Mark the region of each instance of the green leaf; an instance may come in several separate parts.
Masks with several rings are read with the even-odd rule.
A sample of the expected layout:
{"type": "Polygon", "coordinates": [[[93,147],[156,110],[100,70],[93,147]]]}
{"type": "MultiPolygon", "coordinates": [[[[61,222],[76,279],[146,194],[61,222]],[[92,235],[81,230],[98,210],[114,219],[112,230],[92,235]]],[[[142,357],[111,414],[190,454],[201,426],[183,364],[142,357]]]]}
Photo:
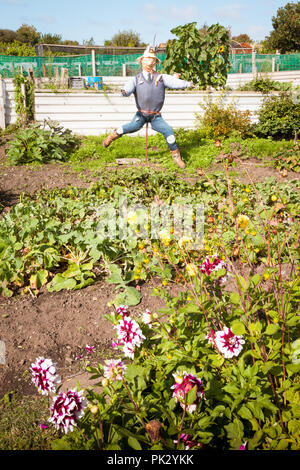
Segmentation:
{"type": "Polygon", "coordinates": [[[135,450],[142,450],[142,448],[139,442],[136,438],[130,436],[129,438],[128,436],[128,445],[135,450]]]}
{"type": "Polygon", "coordinates": [[[47,284],[48,291],[51,292],[56,291],[60,291],[65,289],[69,290],[73,289],[76,285],[76,280],[72,278],[68,279],[65,278],[62,274],[58,273],[52,280],[51,282],[47,284]]]}
{"type": "Polygon", "coordinates": [[[244,324],[241,321],[237,320],[234,320],[231,324],[231,328],[233,333],[236,335],[243,335],[247,332],[246,331],[244,324]]]}
{"type": "Polygon", "coordinates": [[[139,291],[135,288],[126,286],[123,292],[121,293],[115,298],[113,303],[118,306],[119,305],[135,306],[136,305],[140,303],[142,296],[141,292],[139,291]]]}
{"type": "Polygon", "coordinates": [[[197,387],[196,385],[188,392],[186,400],[187,404],[190,405],[194,403],[196,399],[197,387]]]}
{"type": "Polygon", "coordinates": [[[230,295],[230,302],[235,305],[239,305],[241,302],[239,294],[236,292],[232,292],[230,295]]]}
{"type": "Polygon", "coordinates": [[[239,416],[250,421],[252,418],[252,414],[250,410],[244,405],[238,410],[238,412],[239,416]]]}
{"type": "Polygon", "coordinates": [[[278,331],[279,327],[277,324],[269,324],[266,329],[265,332],[265,334],[269,335],[273,335],[278,331]]]}

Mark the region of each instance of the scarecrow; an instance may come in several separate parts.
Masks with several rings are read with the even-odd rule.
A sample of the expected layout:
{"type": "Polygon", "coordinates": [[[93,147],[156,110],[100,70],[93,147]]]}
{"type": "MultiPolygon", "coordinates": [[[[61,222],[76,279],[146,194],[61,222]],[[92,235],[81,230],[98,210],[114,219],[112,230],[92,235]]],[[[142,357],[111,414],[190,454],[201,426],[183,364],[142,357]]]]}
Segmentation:
{"type": "Polygon", "coordinates": [[[136,60],[142,65],[142,72],[133,77],[121,92],[123,96],[129,96],[133,93],[136,101],[137,111],[132,120],[128,123],[114,130],[103,142],[103,146],[107,147],[115,140],[119,138],[124,134],[132,133],[141,129],[145,123],[150,122],[152,129],[164,135],[174,161],[180,168],[185,168],[185,165],[181,158],[180,152],[177,145],[174,133],[171,127],[162,117],[160,112],[163,106],[165,97],[165,88],[176,89],[184,89],[193,85],[192,83],[178,78],[178,73],[173,76],[165,74],[160,74],[156,72],[156,66],[160,61],[156,56],[155,49],[149,44],[142,56],[136,60]]]}

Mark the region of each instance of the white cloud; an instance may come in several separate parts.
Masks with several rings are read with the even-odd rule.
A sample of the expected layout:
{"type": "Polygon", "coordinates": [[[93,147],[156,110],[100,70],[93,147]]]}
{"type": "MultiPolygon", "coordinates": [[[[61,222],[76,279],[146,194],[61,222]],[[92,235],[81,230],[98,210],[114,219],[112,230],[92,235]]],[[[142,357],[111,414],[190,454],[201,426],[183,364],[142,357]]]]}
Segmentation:
{"type": "Polygon", "coordinates": [[[156,26],[161,24],[161,19],[164,15],[164,13],[162,10],[162,8],[158,8],[155,4],[150,3],[146,3],[145,5],[144,3],[142,10],[142,14],[144,21],[145,22],[149,22],[156,26]]]}
{"type": "Polygon", "coordinates": [[[185,8],[180,8],[176,6],[173,6],[170,11],[170,16],[176,19],[180,19],[186,21],[193,21],[196,19],[195,18],[199,17],[200,11],[200,10],[197,6],[193,5],[190,5],[185,8]]]}
{"type": "Polygon", "coordinates": [[[251,25],[247,28],[247,32],[249,36],[255,40],[260,40],[264,39],[267,34],[268,34],[265,27],[262,25],[251,25]]]}
{"type": "Polygon", "coordinates": [[[44,16],[40,16],[38,19],[39,22],[47,24],[52,24],[56,22],[56,19],[54,17],[46,15],[42,15],[44,16]]]}
{"type": "Polygon", "coordinates": [[[215,11],[214,9],[216,15],[222,18],[226,18],[228,20],[234,21],[241,20],[242,18],[242,12],[244,8],[241,4],[237,3],[233,3],[233,4],[224,5],[223,7],[215,8],[215,11]]]}

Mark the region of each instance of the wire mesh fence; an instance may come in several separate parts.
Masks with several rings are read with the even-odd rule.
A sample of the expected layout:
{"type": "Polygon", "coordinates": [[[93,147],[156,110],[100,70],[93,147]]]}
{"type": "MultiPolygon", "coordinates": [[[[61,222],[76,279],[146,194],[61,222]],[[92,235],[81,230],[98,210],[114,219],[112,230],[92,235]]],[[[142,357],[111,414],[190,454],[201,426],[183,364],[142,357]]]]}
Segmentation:
{"type": "MultiPolygon", "coordinates": [[[[94,64],[92,54],[73,56],[62,56],[42,57],[38,56],[30,57],[24,57],[0,55],[0,75],[4,78],[13,78],[21,69],[26,75],[31,68],[36,77],[54,77],[56,72],[60,72],[62,68],[68,69],[69,76],[90,76],[94,75],[103,76],[122,76],[125,72],[127,76],[134,76],[140,69],[137,59],[142,53],[135,54],[121,54],[117,55],[105,54],[95,54],[94,64]],[[126,73],[125,71],[124,66],[126,66],[126,73]]],[[[231,67],[228,73],[249,73],[256,72],[260,73],[267,72],[300,70],[300,53],[282,55],[278,54],[255,54],[254,59],[252,54],[231,54],[231,67]]],[[[166,56],[165,52],[156,54],[161,61],[157,69],[159,71],[163,70],[163,62],[166,56]]]]}

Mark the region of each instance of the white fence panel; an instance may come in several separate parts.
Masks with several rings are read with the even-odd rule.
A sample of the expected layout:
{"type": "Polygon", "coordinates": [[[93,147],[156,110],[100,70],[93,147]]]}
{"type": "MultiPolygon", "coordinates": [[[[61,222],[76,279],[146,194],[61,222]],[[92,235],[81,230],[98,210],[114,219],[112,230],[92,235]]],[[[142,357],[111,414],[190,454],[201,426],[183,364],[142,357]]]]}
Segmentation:
{"type": "MultiPolygon", "coordinates": [[[[59,93],[36,91],[35,96],[35,120],[42,123],[46,119],[57,121],[60,125],[82,135],[99,135],[110,131],[131,120],[136,110],[135,100],[133,96],[123,98],[119,93],[109,94],[105,93],[76,91],[59,93]]],[[[258,93],[233,91],[223,94],[219,92],[193,92],[167,92],[162,114],[165,119],[174,129],[183,128],[195,128],[195,113],[202,115],[204,111],[201,106],[207,99],[216,100],[223,99],[224,104],[235,103],[237,109],[244,111],[249,110],[251,114],[251,119],[254,123],[258,119],[256,114],[263,102],[264,96],[258,93]]],[[[17,119],[14,100],[14,88],[12,79],[3,79],[5,93],[2,92],[4,105],[6,125],[15,123],[17,119]]],[[[269,78],[278,81],[293,81],[294,85],[300,84],[300,71],[298,72],[276,72],[272,74],[268,74],[269,78]]],[[[232,74],[227,78],[235,83],[232,88],[239,86],[239,80],[249,81],[253,79],[253,74],[232,74]]],[[[124,77],[113,77],[113,82],[122,88],[128,78],[124,77]]],[[[132,135],[145,135],[145,127],[138,132],[132,135]]],[[[104,83],[110,83],[111,77],[104,77],[104,83]]],[[[149,135],[156,133],[149,127],[149,135]]]]}
{"type": "Polygon", "coordinates": [[[6,125],[5,112],[5,82],[0,77],[0,129],[5,129],[6,125]]]}
{"type": "MultiPolygon", "coordinates": [[[[57,121],[64,127],[68,128],[77,133],[84,135],[96,135],[108,132],[131,120],[136,111],[135,100],[133,96],[125,98],[115,94],[99,95],[99,93],[79,93],[67,94],[35,93],[35,117],[38,122],[42,122],[46,119],[57,121]]],[[[202,115],[204,111],[201,106],[209,99],[213,101],[222,99],[225,104],[234,103],[241,110],[250,110],[252,122],[256,120],[256,113],[260,107],[264,97],[259,94],[251,92],[231,92],[224,95],[219,92],[209,93],[203,92],[201,93],[166,93],[165,103],[162,112],[164,118],[175,130],[181,127],[190,129],[195,127],[195,113],[202,115]]],[[[136,134],[145,136],[145,127],[136,134]]],[[[155,134],[149,127],[149,134],[155,134]]]]}

